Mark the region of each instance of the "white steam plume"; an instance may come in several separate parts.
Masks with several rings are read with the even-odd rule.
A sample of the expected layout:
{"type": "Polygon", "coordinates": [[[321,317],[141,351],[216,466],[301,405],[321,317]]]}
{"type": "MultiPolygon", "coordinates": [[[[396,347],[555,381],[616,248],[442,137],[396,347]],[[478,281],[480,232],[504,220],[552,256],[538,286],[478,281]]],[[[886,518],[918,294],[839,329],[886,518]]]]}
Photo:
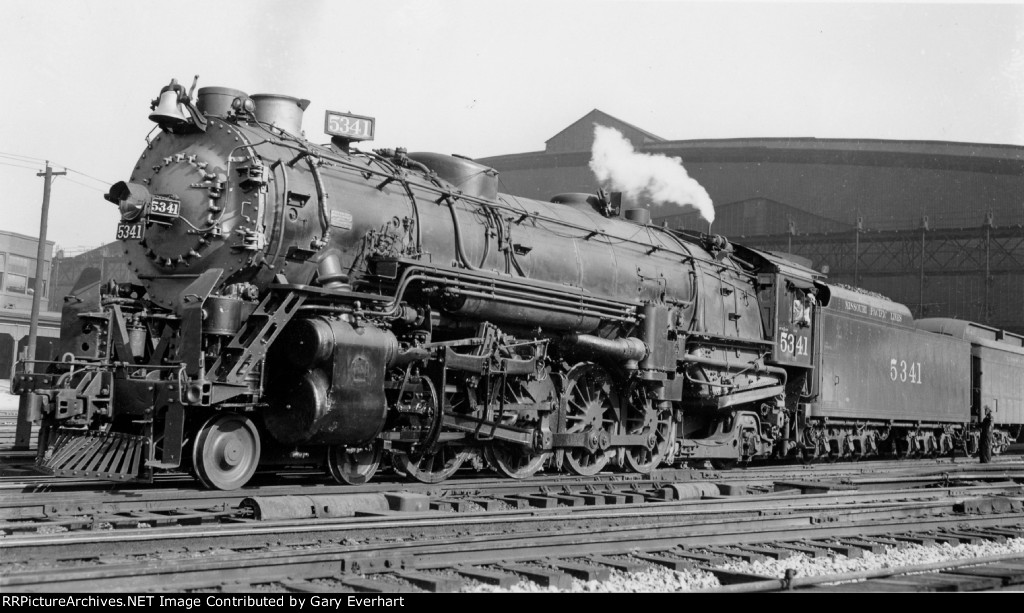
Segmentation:
{"type": "Polygon", "coordinates": [[[635,198],[645,193],[655,204],[672,203],[691,206],[697,209],[702,217],[710,223],[714,221],[715,213],[711,198],[703,187],[688,175],[679,158],[655,154],[636,153],[632,144],[615,129],[595,124],[595,136],[590,167],[600,182],[610,182],[612,190],[621,191],[628,197],[635,198]]]}

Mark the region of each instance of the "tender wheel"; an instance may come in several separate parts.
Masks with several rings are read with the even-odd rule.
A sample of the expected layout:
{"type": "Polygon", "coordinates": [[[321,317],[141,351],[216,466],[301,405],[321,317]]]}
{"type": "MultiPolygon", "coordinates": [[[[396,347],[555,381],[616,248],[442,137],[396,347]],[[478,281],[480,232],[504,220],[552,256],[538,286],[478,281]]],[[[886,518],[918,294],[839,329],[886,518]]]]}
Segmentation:
{"type": "Polygon", "coordinates": [[[976,432],[966,434],[964,445],[965,452],[968,457],[974,457],[978,455],[980,446],[980,438],[976,432]]]}
{"type": "Polygon", "coordinates": [[[414,462],[407,453],[394,453],[393,461],[398,471],[419,482],[429,484],[438,483],[449,478],[472,456],[472,452],[464,448],[443,445],[435,453],[423,456],[414,462]]]}
{"type": "Polygon", "coordinates": [[[807,428],[804,432],[804,443],[801,450],[803,463],[807,464],[811,463],[828,455],[828,449],[824,434],[815,429],[807,428]]]}
{"type": "Polygon", "coordinates": [[[566,433],[587,433],[591,443],[590,447],[573,447],[565,450],[565,460],[570,470],[577,475],[590,476],[599,472],[607,465],[614,451],[608,448],[607,439],[616,426],[616,408],[620,400],[616,392],[611,378],[605,370],[596,364],[587,362],[576,365],[568,372],[566,388],[563,398],[565,405],[566,433]]]}
{"type": "Polygon", "coordinates": [[[337,483],[355,485],[361,485],[367,483],[376,473],[383,455],[383,442],[376,441],[367,447],[360,449],[351,450],[344,446],[338,445],[331,445],[327,451],[327,467],[330,474],[337,483]]]}
{"type": "Polygon", "coordinates": [[[255,426],[249,418],[234,413],[213,416],[203,424],[198,433],[193,447],[192,460],[196,476],[204,486],[211,489],[228,490],[238,489],[247,483],[257,468],[260,456],[260,436],[255,426]]]}
{"type": "Polygon", "coordinates": [[[542,469],[552,454],[550,451],[535,452],[524,446],[497,441],[484,448],[485,457],[488,463],[495,471],[504,476],[515,479],[525,479],[531,477],[542,469]]]}
{"type": "Polygon", "coordinates": [[[626,434],[637,434],[646,431],[654,438],[654,447],[627,447],[625,455],[626,467],[634,472],[646,474],[655,469],[665,458],[670,448],[672,413],[670,405],[660,410],[656,409],[651,400],[647,398],[641,386],[633,386],[629,395],[629,404],[626,408],[626,434]]]}
{"type": "Polygon", "coordinates": [[[898,459],[912,459],[917,457],[920,455],[920,451],[917,447],[916,439],[912,435],[908,434],[897,441],[898,459]]]}

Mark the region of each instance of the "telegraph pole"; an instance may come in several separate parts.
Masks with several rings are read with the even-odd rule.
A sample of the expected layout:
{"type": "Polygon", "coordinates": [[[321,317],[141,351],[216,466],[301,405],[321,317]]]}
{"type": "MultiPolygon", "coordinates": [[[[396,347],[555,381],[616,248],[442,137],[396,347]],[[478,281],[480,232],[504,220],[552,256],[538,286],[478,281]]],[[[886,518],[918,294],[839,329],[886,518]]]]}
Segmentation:
{"type": "MultiPolygon", "coordinates": [[[[48,281],[43,278],[44,270],[44,261],[46,253],[46,239],[49,204],[53,177],[67,174],[66,171],[54,172],[47,160],[45,171],[36,175],[44,178],[44,186],[39,238],[36,262],[36,286],[34,290],[31,310],[27,360],[34,360],[37,341],[40,305],[42,297],[42,286],[48,281]]],[[[32,364],[26,364],[27,372],[35,372],[32,364]]]]}
{"type": "MultiPolygon", "coordinates": [[[[30,361],[35,359],[35,354],[37,339],[40,304],[42,296],[42,286],[47,282],[43,278],[46,249],[46,237],[51,186],[53,177],[67,174],[66,171],[54,172],[47,159],[45,171],[36,175],[44,177],[44,186],[39,238],[36,262],[36,286],[33,290],[33,295],[30,319],[29,336],[26,359],[26,373],[34,373],[34,365],[30,361]]],[[[31,440],[32,416],[32,406],[33,394],[22,394],[19,400],[19,411],[16,425],[14,450],[26,450],[30,448],[31,440]]]]}

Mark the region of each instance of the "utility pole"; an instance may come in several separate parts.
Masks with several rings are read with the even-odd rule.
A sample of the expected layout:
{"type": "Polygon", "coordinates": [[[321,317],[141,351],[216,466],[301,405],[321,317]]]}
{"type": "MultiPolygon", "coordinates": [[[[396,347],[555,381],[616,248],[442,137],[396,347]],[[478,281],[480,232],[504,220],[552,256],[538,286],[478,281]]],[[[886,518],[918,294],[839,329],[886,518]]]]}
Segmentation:
{"type": "MultiPolygon", "coordinates": [[[[47,159],[45,171],[36,175],[44,177],[44,186],[39,238],[35,270],[36,286],[33,290],[33,295],[30,319],[29,336],[26,359],[26,373],[34,373],[34,364],[30,361],[35,359],[40,305],[42,297],[42,286],[47,282],[43,278],[49,203],[53,176],[67,175],[66,171],[54,172],[47,159]]],[[[14,450],[25,450],[30,449],[33,406],[33,401],[39,402],[35,395],[23,393],[19,400],[19,411],[16,425],[14,450]]]]}
{"type": "MultiPolygon", "coordinates": [[[[44,261],[46,253],[46,239],[49,204],[53,177],[67,174],[66,171],[54,172],[47,160],[45,172],[36,174],[44,178],[44,186],[39,238],[36,262],[36,286],[33,292],[27,353],[27,360],[34,360],[37,342],[39,313],[42,296],[42,287],[48,281],[43,278],[44,270],[44,261]]],[[[32,364],[26,364],[27,372],[35,372],[32,364]]]]}

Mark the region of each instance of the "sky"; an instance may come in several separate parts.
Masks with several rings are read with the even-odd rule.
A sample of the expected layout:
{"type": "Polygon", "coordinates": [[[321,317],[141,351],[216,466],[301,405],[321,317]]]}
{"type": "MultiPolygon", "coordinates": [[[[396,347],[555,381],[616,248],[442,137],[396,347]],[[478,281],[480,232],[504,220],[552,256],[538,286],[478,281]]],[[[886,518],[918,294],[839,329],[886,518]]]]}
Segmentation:
{"type": "Polygon", "coordinates": [[[116,207],[101,198],[111,183],[128,178],[154,125],[148,118],[150,102],[172,77],[189,87],[197,74],[200,86],[230,87],[247,92],[284,94],[312,100],[302,125],[308,138],[321,143],[326,109],[376,117],[376,140],[363,148],[394,147],[480,157],[542,150],[546,140],[595,108],[669,140],[751,137],[810,137],[946,141],[1024,145],[1024,3],[700,2],[677,0],[319,0],[0,0],[0,78],[5,96],[0,121],[0,229],[38,237],[45,159],[67,174],[53,181],[47,237],[70,254],[112,241],[118,216],[116,207]]]}

